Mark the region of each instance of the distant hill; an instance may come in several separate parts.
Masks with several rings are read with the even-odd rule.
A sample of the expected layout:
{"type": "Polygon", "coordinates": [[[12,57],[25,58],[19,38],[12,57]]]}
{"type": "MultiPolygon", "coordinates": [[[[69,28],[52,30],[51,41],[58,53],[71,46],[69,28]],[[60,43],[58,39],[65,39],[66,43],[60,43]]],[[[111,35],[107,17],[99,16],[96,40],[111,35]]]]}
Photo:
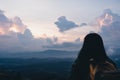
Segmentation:
{"type": "Polygon", "coordinates": [[[46,51],[32,52],[26,52],[12,53],[4,52],[0,52],[0,58],[77,58],[75,57],[79,54],[78,53],[77,51],[68,51],[54,50],[46,50],[46,51]]]}
{"type": "MultiPolygon", "coordinates": [[[[30,52],[23,52],[11,53],[3,51],[0,51],[0,58],[76,58],[78,54],[78,51],[71,51],[57,50],[44,50],[46,51],[42,51],[30,52]]],[[[109,57],[116,61],[117,60],[119,60],[120,52],[120,48],[116,48],[118,49],[114,49],[114,53],[111,54],[113,55],[108,55],[109,57]]]]}

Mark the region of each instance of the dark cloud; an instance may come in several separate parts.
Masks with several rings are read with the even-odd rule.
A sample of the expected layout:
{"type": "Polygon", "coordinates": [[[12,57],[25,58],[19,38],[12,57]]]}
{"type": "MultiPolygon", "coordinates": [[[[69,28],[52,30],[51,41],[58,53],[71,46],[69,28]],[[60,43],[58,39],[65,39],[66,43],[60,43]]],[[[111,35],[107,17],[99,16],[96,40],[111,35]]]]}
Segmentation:
{"type": "Polygon", "coordinates": [[[57,22],[55,22],[55,23],[59,29],[60,32],[63,32],[73,28],[78,27],[78,25],[71,21],[67,20],[65,16],[60,16],[62,17],[59,17],[57,22]]]}
{"type": "Polygon", "coordinates": [[[75,51],[79,51],[82,45],[81,41],[80,43],[80,38],[78,38],[73,42],[64,42],[60,44],[56,44],[45,46],[44,47],[44,48],[51,49],[62,50],[75,51]]]}

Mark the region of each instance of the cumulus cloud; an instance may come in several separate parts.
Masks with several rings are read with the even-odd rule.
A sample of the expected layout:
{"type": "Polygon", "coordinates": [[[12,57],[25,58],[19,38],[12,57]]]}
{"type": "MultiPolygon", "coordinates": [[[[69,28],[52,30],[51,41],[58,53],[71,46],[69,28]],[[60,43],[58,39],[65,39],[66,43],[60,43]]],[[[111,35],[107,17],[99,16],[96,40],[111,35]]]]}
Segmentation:
{"type": "MultiPolygon", "coordinates": [[[[13,18],[10,18],[6,16],[3,10],[0,10],[0,42],[1,46],[0,47],[0,51],[7,51],[11,52],[20,51],[35,50],[34,46],[35,46],[33,42],[33,38],[35,42],[37,39],[34,39],[34,38],[30,30],[28,29],[27,28],[27,27],[22,21],[20,18],[20,17],[17,16],[13,18]]],[[[40,39],[39,44],[41,41],[40,39]]]]}
{"type": "Polygon", "coordinates": [[[107,10],[104,10],[103,14],[99,17],[98,16],[99,21],[98,21],[100,29],[101,29],[100,32],[101,35],[106,39],[112,41],[116,41],[120,40],[119,33],[120,35],[120,16],[118,14],[114,13],[109,9],[105,9],[107,10]]]}
{"type": "Polygon", "coordinates": [[[0,53],[1,51],[8,52],[14,52],[22,50],[23,48],[20,44],[18,40],[17,40],[15,36],[5,35],[0,35],[0,53]]]}
{"type": "Polygon", "coordinates": [[[120,40],[120,35],[119,37],[120,31],[120,15],[113,12],[111,11],[113,10],[107,9],[106,9],[102,12],[104,13],[100,16],[96,18],[98,19],[96,20],[98,24],[99,29],[100,29],[99,33],[102,37],[104,41],[106,46],[107,46],[107,50],[109,50],[106,52],[110,53],[114,53],[116,51],[113,51],[117,48],[120,48],[120,44],[119,46],[120,40]]]}
{"type": "Polygon", "coordinates": [[[60,16],[62,17],[59,17],[57,22],[55,22],[55,23],[59,29],[60,32],[63,32],[73,28],[77,27],[79,26],[75,23],[71,21],[67,20],[65,16],[60,16]]]}
{"type": "Polygon", "coordinates": [[[4,11],[0,10],[0,22],[3,23],[9,23],[11,21],[4,15],[4,11]]]}
{"type": "Polygon", "coordinates": [[[21,43],[22,42],[24,44],[28,44],[33,38],[33,36],[30,30],[28,29],[27,28],[23,34],[22,33],[18,33],[17,36],[21,43]]]}
{"type": "Polygon", "coordinates": [[[10,26],[11,28],[12,22],[8,17],[4,15],[4,11],[0,10],[0,34],[3,34],[8,33],[10,26]]]}
{"type": "Polygon", "coordinates": [[[27,26],[24,24],[23,23],[21,19],[17,16],[13,18],[12,21],[12,25],[9,30],[15,32],[23,33],[26,29],[27,26]]]}
{"type": "Polygon", "coordinates": [[[21,33],[17,33],[17,38],[16,36],[6,35],[0,35],[0,46],[1,44],[0,49],[0,53],[1,51],[8,52],[12,52],[13,53],[18,52],[33,51],[39,51],[48,49],[49,48],[44,48],[44,46],[53,45],[55,40],[56,42],[57,40],[53,38],[54,39],[50,38],[34,38],[29,29],[28,30],[27,28],[23,34],[21,33]]]}
{"type": "Polygon", "coordinates": [[[18,17],[14,17],[13,19],[8,18],[4,13],[4,11],[0,10],[0,34],[5,35],[7,35],[11,32],[16,32],[23,33],[25,30],[27,26],[23,24],[22,20],[18,17]]]}

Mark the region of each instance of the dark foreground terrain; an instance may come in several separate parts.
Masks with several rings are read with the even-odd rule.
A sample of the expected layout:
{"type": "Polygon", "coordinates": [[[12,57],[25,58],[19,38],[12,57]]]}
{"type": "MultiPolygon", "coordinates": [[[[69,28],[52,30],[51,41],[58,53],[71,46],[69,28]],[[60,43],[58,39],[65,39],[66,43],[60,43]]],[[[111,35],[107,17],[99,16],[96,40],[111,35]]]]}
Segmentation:
{"type": "Polygon", "coordinates": [[[52,59],[47,59],[49,58],[43,59],[34,59],[36,58],[28,59],[24,59],[8,58],[1,58],[0,61],[0,80],[66,80],[70,71],[72,63],[73,63],[74,59],[54,59],[56,58],[52,59]]]}
{"type": "MultiPolygon", "coordinates": [[[[69,76],[71,67],[73,62],[74,62],[75,59],[71,58],[45,58],[41,59],[35,58],[30,58],[26,59],[20,58],[0,58],[0,80],[67,80],[68,76],[69,76]]],[[[113,56],[112,58],[115,62],[117,65],[119,69],[120,67],[120,58],[117,57],[119,56],[113,56]]]]}

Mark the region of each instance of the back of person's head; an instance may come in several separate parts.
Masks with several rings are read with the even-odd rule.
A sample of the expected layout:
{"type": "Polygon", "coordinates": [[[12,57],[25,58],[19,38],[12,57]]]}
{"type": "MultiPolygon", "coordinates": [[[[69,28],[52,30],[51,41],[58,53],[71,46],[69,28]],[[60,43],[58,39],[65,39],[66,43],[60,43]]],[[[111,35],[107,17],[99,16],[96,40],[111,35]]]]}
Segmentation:
{"type": "MultiPolygon", "coordinates": [[[[91,68],[90,70],[90,65],[92,65],[94,65],[94,68],[96,64],[98,66],[99,64],[100,70],[104,69],[102,64],[104,64],[106,61],[114,65],[115,65],[113,61],[107,57],[104,47],[103,42],[101,36],[96,33],[91,33],[87,35],[84,39],[83,47],[82,47],[80,52],[76,60],[75,59],[75,64],[73,64],[73,65],[72,69],[73,68],[71,73],[72,73],[70,77],[70,80],[91,80],[90,71],[92,70],[93,72],[93,67],[91,66],[91,68]]],[[[94,71],[96,71],[95,68],[94,71]]],[[[98,77],[97,79],[99,79],[98,77]]]]}
{"type": "Polygon", "coordinates": [[[96,33],[91,33],[87,35],[84,39],[83,47],[82,48],[80,52],[80,55],[86,55],[84,56],[88,58],[88,59],[92,58],[99,61],[103,61],[106,57],[106,55],[103,43],[101,36],[96,33]]]}

